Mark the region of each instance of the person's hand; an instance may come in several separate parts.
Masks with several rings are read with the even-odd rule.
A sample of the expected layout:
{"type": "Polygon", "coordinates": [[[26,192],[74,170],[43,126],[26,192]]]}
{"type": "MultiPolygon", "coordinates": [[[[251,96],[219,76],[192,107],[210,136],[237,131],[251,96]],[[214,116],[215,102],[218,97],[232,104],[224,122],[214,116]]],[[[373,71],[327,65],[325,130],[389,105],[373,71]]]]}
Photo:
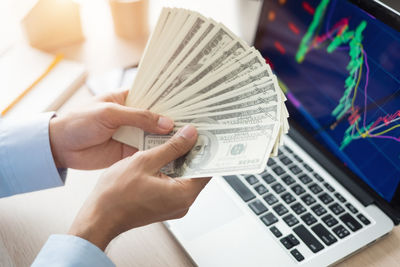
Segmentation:
{"type": "Polygon", "coordinates": [[[210,178],[195,178],[191,179],[177,178],[171,178],[160,172],[160,169],[168,163],[185,154],[193,147],[197,139],[197,130],[192,126],[186,126],[179,131],[169,140],[164,144],[143,152],[139,152],[118,162],[105,171],[94,190],[85,203],[75,219],[70,229],[69,234],[81,237],[89,241],[104,250],[110,241],[121,233],[133,228],[159,221],[183,217],[197,196],[207,183],[210,178]]]}
{"type": "Polygon", "coordinates": [[[120,160],[137,152],[137,149],[116,141],[111,138],[114,133],[120,126],[125,125],[134,126],[142,129],[146,131],[158,134],[168,134],[173,128],[173,120],[153,113],[149,111],[127,107],[123,105],[125,101],[128,91],[118,93],[110,94],[96,99],[94,103],[85,108],[70,113],[63,116],[55,117],[50,120],[50,140],[53,156],[57,167],[83,169],[97,169],[107,167],[120,160]]]}

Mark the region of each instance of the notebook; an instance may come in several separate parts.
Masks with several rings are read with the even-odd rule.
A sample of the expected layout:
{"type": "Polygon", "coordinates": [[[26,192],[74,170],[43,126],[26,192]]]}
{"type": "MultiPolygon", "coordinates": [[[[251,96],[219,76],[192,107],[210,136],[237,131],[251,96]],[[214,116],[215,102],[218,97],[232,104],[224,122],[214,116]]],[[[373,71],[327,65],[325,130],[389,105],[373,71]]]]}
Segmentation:
{"type": "MultiPolygon", "coordinates": [[[[83,83],[86,77],[86,71],[82,64],[68,60],[62,59],[47,73],[41,81],[37,84],[4,115],[5,117],[14,116],[23,116],[27,114],[37,113],[46,111],[57,110],[83,83]]],[[[55,56],[30,47],[28,45],[18,44],[8,48],[0,54],[0,112],[4,110],[42,75],[44,74],[54,60],[55,56]]]]}

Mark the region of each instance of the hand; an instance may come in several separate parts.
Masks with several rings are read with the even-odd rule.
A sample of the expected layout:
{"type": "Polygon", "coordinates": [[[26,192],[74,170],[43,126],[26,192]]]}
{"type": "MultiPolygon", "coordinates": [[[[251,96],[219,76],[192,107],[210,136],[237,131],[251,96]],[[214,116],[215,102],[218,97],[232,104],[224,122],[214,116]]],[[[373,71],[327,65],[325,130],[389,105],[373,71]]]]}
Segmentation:
{"type": "Polygon", "coordinates": [[[168,141],[164,144],[143,152],[139,152],[116,163],[103,174],[94,190],[85,203],[72,224],[69,234],[78,236],[87,240],[104,250],[112,239],[121,233],[133,228],[160,221],[183,217],[197,196],[210,179],[204,178],[185,179],[181,178],[171,178],[160,172],[160,168],[177,158],[187,153],[193,146],[197,139],[197,130],[192,126],[186,126],[179,131],[168,141]]]}
{"type": "Polygon", "coordinates": [[[123,105],[125,101],[128,91],[118,93],[111,94],[96,99],[95,103],[87,108],[82,109],[63,116],[56,117],[50,120],[50,140],[53,156],[57,167],[84,169],[97,169],[107,167],[120,160],[137,152],[137,148],[130,147],[111,138],[114,133],[120,126],[125,125],[134,126],[142,129],[146,131],[158,134],[168,134],[173,128],[173,120],[153,113],[149,111],[127,107],[123,105]]]}

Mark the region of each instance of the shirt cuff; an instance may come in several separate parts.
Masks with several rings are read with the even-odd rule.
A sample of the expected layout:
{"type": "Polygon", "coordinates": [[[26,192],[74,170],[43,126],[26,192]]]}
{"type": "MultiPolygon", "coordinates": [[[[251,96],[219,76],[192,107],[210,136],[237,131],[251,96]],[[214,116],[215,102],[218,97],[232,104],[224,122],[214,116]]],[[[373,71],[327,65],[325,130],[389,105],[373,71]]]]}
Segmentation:
{"type": "Polygon", "coordinates": [[[100,267],[108,267],[115,266],[113,262],[109,259],[103,251],[93,244],[86,240],[72,235],[51,235],[50,237],[37,256],[31,267],[47,266],[66,267],[76,266],[85,267],[93,266],[100,267]]]}
{"type": "Polygon", "coordinates": [[[53,160],[49,138],[49,121],[56,114],[53,112],[40,114],[29,120],[19,120],[14,118],[0,119],[0,197],[43,189],[63,185],[63,178],[65,181],[65,170],[58,171],[53,160]]]}

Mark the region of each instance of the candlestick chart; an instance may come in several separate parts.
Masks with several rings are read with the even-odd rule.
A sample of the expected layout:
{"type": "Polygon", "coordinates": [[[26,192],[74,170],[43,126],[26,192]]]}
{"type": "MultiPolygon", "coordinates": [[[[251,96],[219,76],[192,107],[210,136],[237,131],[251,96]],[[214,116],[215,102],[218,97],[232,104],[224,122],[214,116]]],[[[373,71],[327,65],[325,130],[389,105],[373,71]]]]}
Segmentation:
{"type": "Polygon", "coordinates": [[[255,42],[255,46],[265,58],[279,78],[281,86],[289,101],[290,116],[349,168],[366,182],[387,200],[391,199],[400,180],[400,33],[390,27],[350,2],[345,0],[268,0],[268,5],[262,12],[255,42]]]}
{"type": "Polygon", "coordinates": [[[366,20],[361,21],[353,31],[349,29],[349,18],[343,18],[333,25],[334,26],[325,33],[317,36],[316,32],[323,18],[330,0],[323,0],[316,8],[312,22],[302,40],[296,55],[296,61],[300,63],[304,60],[307,53],[313,49],[317,49],[325,43],[327,53],[331,53],[338,49],[343,49],[348,50],[350,60],[346,68],[349,74],[345,81],[344,92],[338,104],[331,114],[337,119],[331,126],[331,130],[342,120],[347,119],[349,125],[345,133],[339,149],[343,149],[353,141],[365,138],[376,138],[392,140],[400,143],[400,136],[391,135],[395,129],[400,128],[400,108],[392,114],[388,113],[371,120],[367,118],[368,86],[369,73],[368,56],[362,45],[363,37],[362,33],[367,26],[366,20]],[[364,88],[359,88],[363,73],[363,65],[366,70],[364,75],[365,83],[364,88]],[[363,107],[355,105],[355,101],[359,97],[363,98],[363,107]],[[360,89],[363,89],[363,95],[358,94],[360,89]]]}

